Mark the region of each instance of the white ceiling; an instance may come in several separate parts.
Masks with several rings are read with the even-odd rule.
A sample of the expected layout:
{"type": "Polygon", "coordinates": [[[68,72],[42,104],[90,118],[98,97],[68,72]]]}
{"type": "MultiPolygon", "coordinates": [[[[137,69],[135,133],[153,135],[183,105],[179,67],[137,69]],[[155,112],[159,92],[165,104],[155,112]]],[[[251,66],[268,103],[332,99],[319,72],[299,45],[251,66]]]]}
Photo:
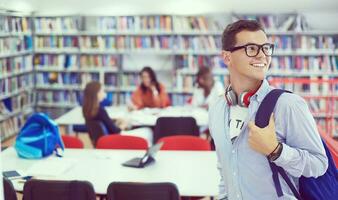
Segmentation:
{"type": "Polygon", "coordinates": [[[56,15],[63,14],[76,14],[99,15],[123,15],[146,14],[202,14],[220,12],[220,13],[229,12],[275,13],[282,12],[291,12],[295,11],[302,12],[331,12],[338,13],[338,0],[253,0],[164,0],[166,1],[160,0],[0,0],[0,7],[3,8],[21,11],[35,11],[40,14],[56,15]]]}

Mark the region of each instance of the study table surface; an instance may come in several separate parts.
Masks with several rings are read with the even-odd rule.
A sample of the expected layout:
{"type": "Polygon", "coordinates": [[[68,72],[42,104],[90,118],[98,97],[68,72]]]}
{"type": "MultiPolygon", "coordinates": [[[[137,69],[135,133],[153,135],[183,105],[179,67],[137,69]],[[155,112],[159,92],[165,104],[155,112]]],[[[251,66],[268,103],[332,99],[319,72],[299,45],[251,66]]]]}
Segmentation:
{"type": "MultiPolygon", "coordinates": [[[[132,168],[123,166],[120,164],[134,157],[142,157],[145,151],[139,150],[108,150],[86,149],[66,149],[63,157],[50,156],[39,160],[33,160],[23,159],[18,157],[14,148],[10,147],[1,153],[2,167],[2,171],[13,170],[21,170],[27,175],[32,175],[38,178],[46,179],[69,180],[86,180],[92,183],[97,194],[106,194],[107,187],[110,183],[115,181],[126,182],[170,182],[175,183],[181,196],[216,196],[218,192],[218,185],[220,178],[216,165],[217,161],[215,151],[159,151],[155,157],[156,162],[144,168],[132,168]]],[[[18,181],[13,181],[14,186],[17,191],[23,191],[23,184],[18,181]]]]}
{"type": "MultiPolygon", "coordinates": [[[[121,118],[130,122],[132,126],[154,126],[158,117],[183,117],[190,116],[195,118],[198,126],[207,126],[208,122],[208,113],[205,109],[196,107],[188,106],[168,107],[163,109],[153,108],[148,108],[140,110],[137,110],[129,112],[127,107],[118,106],[118,107],[115,106],[111,107],[105,107],[109,115],[113,119],[121,118]]],[[[59,125],[63,126],[79,124],[86,124],[82,114],[82,110],[80,106],[78,106],[56,119],[55,122],[59,125]]]]}

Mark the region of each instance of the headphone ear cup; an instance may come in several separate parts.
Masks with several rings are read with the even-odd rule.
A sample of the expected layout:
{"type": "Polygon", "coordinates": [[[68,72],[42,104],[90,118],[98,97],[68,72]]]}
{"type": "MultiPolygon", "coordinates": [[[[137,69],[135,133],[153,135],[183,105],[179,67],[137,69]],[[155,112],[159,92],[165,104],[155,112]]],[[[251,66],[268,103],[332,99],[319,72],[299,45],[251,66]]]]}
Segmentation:
{"type": "Polygon", "coordinates": [[[247,107],[245,97],[246,99],[246,95],[249,93],[246,92],[244,92],[240,94],[239,99],[239,105],[242,107],[247,107]]]}
{"type": "Polygon", "coordinates": [[[236,97],[235,99],[233,95],[234,91],[233,93],[232,89],[230,85],[226,88],[225,97],[225,98],[229,106],[236,105],[237,101],[236,103],[236,97]]]}
{"type": "Polygon", "coordinates": [[[237,105],[238,104],[237,97],[237,96],[233,90],[230,90],[228,93],[229,98],[231,99],[232,105],[237,105]]]}
{"type": "Polygon", "coordinates": [[[240,96],[240,103],[242,107],[248,107],[250,103],[250,97],[254,94],[251,92],[243,92],[240,96]]]}

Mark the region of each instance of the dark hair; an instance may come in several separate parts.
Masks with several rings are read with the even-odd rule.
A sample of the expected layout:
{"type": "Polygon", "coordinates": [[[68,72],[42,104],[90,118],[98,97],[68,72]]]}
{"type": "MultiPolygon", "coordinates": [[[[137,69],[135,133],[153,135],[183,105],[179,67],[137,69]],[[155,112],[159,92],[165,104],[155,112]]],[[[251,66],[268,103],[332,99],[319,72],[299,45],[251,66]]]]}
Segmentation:
{"type": "Polygon", "coordinates": [[[98,94],[101,88],[101,83],[97,81],[92,81],[87,84],[84,91],[83,100],[82,110],[84,118],[87,120],[91,119],[96,116],[97,113],[100,105],[99,106],[98,94]]]}
{"type": "Polygon", "coordinates": [[[239,20],[235,22],[228,25],[225,29],[222,35],[222,50],[228,50],[231,48],[233,48],[236,43],[236,34],[244,30],[253,31],[257,31],[261,30],[264,32],[265,32],[263,26],[258,22],[254,20],[239,20]]]}
{"type": "Polygon", "coordinates": [[[211,71],[209,67],[205,67],[203,66],[199,68],[199,70],[196,75],[197,78],[202,77],[205,75],[210,74],[211,74],[211,71]]]}
{"type": "MultiPolygon", "coordinates": [[[[152,68],[148,66],[146,66],[140,71],[139,75],[141,76],[144,72],[148,73],[148,74],[150,77],[151,83],[154,84],[159,94],[160,92],[160,86],[158,81],[157,80],[156,75],[152,68]]],[[[141,84],[141,88],[143,92],[146,92],[147,88],[142,82],[141,84]]]]}

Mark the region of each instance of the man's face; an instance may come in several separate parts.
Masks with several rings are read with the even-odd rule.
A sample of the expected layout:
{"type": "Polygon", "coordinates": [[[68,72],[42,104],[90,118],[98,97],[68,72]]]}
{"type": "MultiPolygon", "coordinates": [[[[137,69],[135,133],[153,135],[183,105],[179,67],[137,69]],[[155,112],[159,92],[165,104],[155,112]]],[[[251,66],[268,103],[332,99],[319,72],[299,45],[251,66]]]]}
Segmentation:
{"type": "MultiPolygon", "coordinates": [[[[264,79],[268,69],[271,62],[271,56],[266,56],[260,48],[258,55],[254,57],[249,57],[246,55],[245,48],[240,49],[232,52],[228,51],[223,51],[222,54],[224,62],[228,65],[231,76],[242,80],[246,79],[257,80],[262,80],[264,79]]],[[[244,30],[236,34],[236,43],[234,47],[245,45],[251,43],[261,45],[269,42],[265,34],[262,30],[256,31],[248,31],[244,30]]]]}

